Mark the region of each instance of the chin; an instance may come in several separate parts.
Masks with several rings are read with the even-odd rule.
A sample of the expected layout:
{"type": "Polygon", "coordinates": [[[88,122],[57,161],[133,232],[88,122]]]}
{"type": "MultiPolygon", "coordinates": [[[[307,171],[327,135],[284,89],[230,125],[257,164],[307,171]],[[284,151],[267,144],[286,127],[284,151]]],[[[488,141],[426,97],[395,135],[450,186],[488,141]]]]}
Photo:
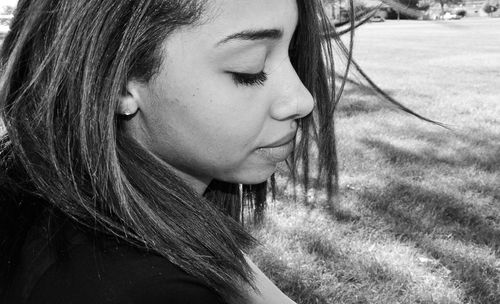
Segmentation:
{"type": "Polygon", "coordinates": [[[221,178],[220,180],[226,181],[226,182],[242,184],[249,185],[259,184],[267,181],[276,170],[277,166],[276,165],[271,167],[271,166],[263,168],[255,168],[247,169],[242,172],[235,174],[228,178],[221,178]]]}

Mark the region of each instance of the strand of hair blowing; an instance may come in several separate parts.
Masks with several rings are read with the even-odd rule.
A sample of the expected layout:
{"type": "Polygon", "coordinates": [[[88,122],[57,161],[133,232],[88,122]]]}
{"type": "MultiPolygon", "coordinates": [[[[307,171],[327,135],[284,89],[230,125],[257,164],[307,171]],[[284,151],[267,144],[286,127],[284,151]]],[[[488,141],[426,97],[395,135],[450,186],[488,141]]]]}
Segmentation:
{"type": "Polygon", "coordinates": [[[242,297],[242,284],[252,284],[252,273],[243,256],[242,250],[246,250],[256,242],[242,227],[229,217],[221,213],[209,202],[193,193],[163,162],[121,133],[115,114],[116,105],[128,79],[149,80],[161,63],[158,54],[161,44],[169,33],[177,27],[192,24],[200,17],[202,5],[196,1],[126,0],[88,0],[84,1],[64,0],[21,0],[11,30],[2,47],[3,76],[0,102],[9,138],[16,155],[25,168],[39,195],[68,216],[92,229],[120,237],[134,245],[156,252],[207,284],[229,302],[242,297]]]}
{"type": "MultiPolygon", "coordinates": [[[[335,127],[333,117],[336,105],[336,92],[334,75],[327,71],[334,71],[333,51],[331,47],[331,40],[323,38],[324,33],[329,33],[328,19],[322,7],[321,1],[297,1],[299,13],[299,25],[292,41],[290,55],[294,68],[305,86],[313,95],[315,102],[315,108],[312,114],[305,117],[300,121],[301,139],[295,148],[291,158],[290,168],[292,181],[294,185],[298,184],[302,186],[304,194],[308,193],[310,185],[310,179],[315,178],[316,180],[314,187],[318,189],[325,187],[328,201],[333,208],[332,199],[337,190],[338,182],[337,172],[338,164],[336,153],[335,127]],[[311,169],[316,169],[315,177],[310,176],[311,169]],[[316,158],[315,163],[310,160],[316,158]],[[317,166],[311,168],[312,163],[317,166]],[[316,151],[310,148],[315,147],[316,151]]],[[[304,200],[307,201],[308,196],[304,195],[304,200]]]]}

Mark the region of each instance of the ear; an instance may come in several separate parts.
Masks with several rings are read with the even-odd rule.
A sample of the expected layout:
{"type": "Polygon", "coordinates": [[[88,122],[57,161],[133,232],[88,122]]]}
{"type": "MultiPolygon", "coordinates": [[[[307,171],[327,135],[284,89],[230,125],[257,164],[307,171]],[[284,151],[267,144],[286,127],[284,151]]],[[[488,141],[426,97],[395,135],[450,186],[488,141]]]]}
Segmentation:
{"type": "Polygon", "coordinates": [[[140,89],[140,84],[136,81],[130,80],[132,81],[128,81],[126,88],[126,93],[120,97],[118,106],[116,110],[116,114],[121,116],[130,117],[134,116],[140,109],[141,100],[140,89]]]}

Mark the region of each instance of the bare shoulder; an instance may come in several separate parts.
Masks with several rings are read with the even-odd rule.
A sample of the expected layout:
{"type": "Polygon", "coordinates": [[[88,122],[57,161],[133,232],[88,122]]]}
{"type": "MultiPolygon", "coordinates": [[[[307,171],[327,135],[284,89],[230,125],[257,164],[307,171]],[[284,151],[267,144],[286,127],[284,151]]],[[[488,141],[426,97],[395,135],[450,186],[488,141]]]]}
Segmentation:
{"type": "Polygon", "coordinates": [[[254,272],[255,276],[255,283],[257,288],[259,289],[260,293],[256,293],[255,291],[251,290],[250,289],[248,293],[249,297],[249,304],[297,304],[287,296],[268,278],[248,256],[245,256],[247,262],[250,266],[254,272]]]}

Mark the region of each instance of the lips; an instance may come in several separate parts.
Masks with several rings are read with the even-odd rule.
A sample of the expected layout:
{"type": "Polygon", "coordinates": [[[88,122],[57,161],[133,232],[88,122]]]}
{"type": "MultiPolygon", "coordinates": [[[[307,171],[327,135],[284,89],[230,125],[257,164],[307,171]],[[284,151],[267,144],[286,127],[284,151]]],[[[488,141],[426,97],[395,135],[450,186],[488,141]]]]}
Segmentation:
{"type": "Polygon", "coordinates": [[[261,147],[262,148],[274,148],[282,146],[287,144],[294,140],[294,139],[296,135],[296,131],[294,131],[279,139],[265,146],[261,147]]]}
{"type": "Polygon", "coordinates": [[[293,150],[294,144],[294,140],[296,132],[293,132],[267,145],[257,149],[257,153],[264,157],[268,161],[275,163],[281,162],[285,160],[290,154],[293,150]]]}

